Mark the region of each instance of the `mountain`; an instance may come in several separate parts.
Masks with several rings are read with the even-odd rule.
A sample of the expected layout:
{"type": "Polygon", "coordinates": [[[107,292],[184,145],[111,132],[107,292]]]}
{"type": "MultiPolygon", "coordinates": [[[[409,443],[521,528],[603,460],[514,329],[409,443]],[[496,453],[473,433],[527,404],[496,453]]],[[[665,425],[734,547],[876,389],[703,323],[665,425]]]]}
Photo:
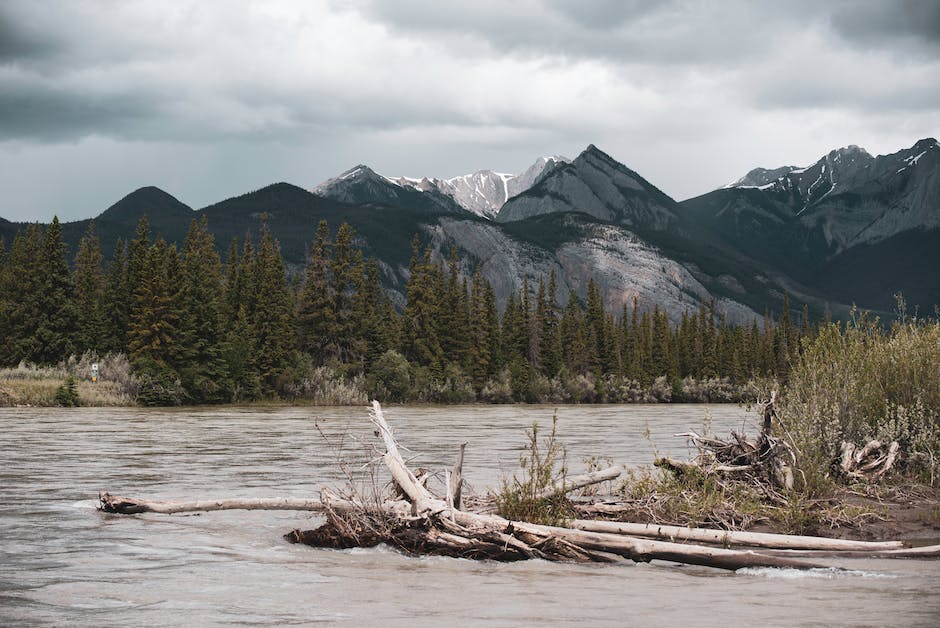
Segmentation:
{"type": "Polygon", "coordinates": [[[538,180],[532,187],[507,201],[497,215],[495,220],[505,223],[549,213],[581,212],[599,220],[645,230],[662,231],[678,223],[678,204],[635,172],[615,160],[592,144],[591,145],[570,163],[557,166],[538,180]]]}
{"type": "Polygon", "coordinates": [[[389,180],[403,187],[409,187],[426,192],[436,191],[449,196],[468,211],[484,218],[493,219],[508,199],[532,187],[543,173],[559,164],[569,163],[568,158],[557,156],[541,157],[522,173],[518,175],[496,172],[492,170],[481,170],[471,174],[446,179],[397,177],[389,180]]]}
{"type": "MultiPolygon", "coordinates": [[[[874,157],[856,146],[832,151],[808,168],[755,169],[732,186],[678,204],[632,170],[591,145],[571,162],[557,158],[543,158],[517,177],[486,171],[451,179],[448,193],[440,179],[390,180],[360,165],[310,191],[287,183],[276,183],[195,211],[166,192],[153,187],[136,190],[101,213],[94,221],[107,258],[117,238],[131,239],[139,217],[148,215],[153,233],[181,246],[191,221],[206,216],[218,248],[224,252],[233,239],[257,234],[263,220],[278,240],[290,273],[302,270],[319,220],[326,220],[334,232],[343,221],[354,227],[356,245],[377,260],[385,286],[398,306],[404,305],[412,238],[417,234],[438,259],[457,249],[461,272],[469,277],[477,267],[492,284],[500,306],[527,281],[534,292],[540,280],[555,272],[561,302],[571,293],[583,300],[590,278],[597,280],[609,308],[616,309],[637,299],[644,308],[660,307],[675,321],[702,301],[712,301],[733,321],[749,321],[765,309],[778,312],[785,292],[794,304],[806,303],[817,317],[827,308],[837,317],[845,314],[850,303],[890,311],[892,295],[901,289],[910,303],[925,308],[940,301],[940,238],[938,188],[940,151],[935,140],[923,140],[893,155],[874,157]],[[461,206],[456,197],[495,204],[508,197],[493,221],[461,206]]],[[[62,224],[72,255],[90,220],[62,224]]],[[[0,233],[9,244],[20,225],[0,220],[0,233]]]]}
{"type": "Polygon", "coordinates": [[[360,164],[316,186],[312,191],[319,196],[351,204],[372,204],[398,208],[418,209],[431,213],[448,213],[459,214],[467,211],[451,197],[431,187],[424,191],[411,186],[402,185],[375,172],[367,166],[360,164]]]}
{"type": "MultiPolygon", "coordinates": [[[[912,257],[913,251],[931,251],[935,242],[940,248],[940,143],[929,137],[902,151],[875,157],[855,145],[831,151],[808,168],[784,169],[779,177],[758,186],[740,185],[723,188],[683,202],[682,208],[691,219],[717,235],[729,246],[826,292],[871,307],[889,307],[891,295],[903,287],[937,285],[936,272],[912,257]],[[863,266],[883,280],[865,282],[852,294],[842,288],[859,283],[850,276],[863,266]],[[920,244],[908,250],[898,244],[906,239],[920,244]]],[[[760,181],[750,173],[740,181],[760,181]]],[[[933,291],[917,290],[927,296],[933,291]]]]}
{"type": "MultiPolygon", "coordinates": [[[[94,219],[94,229],[101,244],[102,253],[106,256],[110,256],[118,237],[128,241],[133,237],[136,226],[141,216],[147,215],[152,237],[160,236],[170,242],[180,242],[184,240],[190,224],[196,215],[192,208],[158,187],[148,186],[133,191],[106,209],[94,219]]],[[[78,240],[86,233],[91,220],[62,223],[63,238],[66,242],[75,244],[71,251],[76,251],[78,240]]]]}
{"type": "Polygon", "coordinates": [[[779,168],[769,169],[758,167],[748,172],[745,176],[726,186],[726,188],[739,187],[758,187],[766,185],[773,182],[791,172],[800,168],[794,166],[784,166],[779,168]]]}

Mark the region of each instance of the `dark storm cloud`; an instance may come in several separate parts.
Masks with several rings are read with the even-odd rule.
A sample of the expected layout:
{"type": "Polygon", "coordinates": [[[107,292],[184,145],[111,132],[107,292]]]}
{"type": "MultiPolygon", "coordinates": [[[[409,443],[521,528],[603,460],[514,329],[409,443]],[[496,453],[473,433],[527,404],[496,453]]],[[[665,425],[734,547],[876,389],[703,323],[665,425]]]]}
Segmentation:
{"type": "Polygon", "coordinates": [[[899,40],[910,40],[914,43],[927,44],[934,55],[940,47],[940,3],[935,0],[897,0],[893,2],[875,1],[867,0],[841,6],[835,10],[832,16],[832,25],[838,33],[848,40],[864,46],[895,46],[899,40]]]}
{"type": "Polygon", "coordinates": [[[45,37],[31,20],[22,19],[21,15],[17,12],[15,3],[0,4],[0,63],[6,63],[21,59],[29,59],[47,56],[56,50],[56,44],[45,37]]]}

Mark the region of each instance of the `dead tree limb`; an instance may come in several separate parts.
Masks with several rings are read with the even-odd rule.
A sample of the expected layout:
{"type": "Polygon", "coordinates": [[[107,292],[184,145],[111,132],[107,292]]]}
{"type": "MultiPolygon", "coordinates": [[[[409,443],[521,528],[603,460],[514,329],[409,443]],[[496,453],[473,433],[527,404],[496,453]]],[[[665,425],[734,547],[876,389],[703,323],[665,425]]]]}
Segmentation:
{"type": "Polygon", "coordinates": [[[589,486],[607,481],[613,480],[620,476],[621,472],[621,467],[611,467],[609,468],[596,471],[587,474],[565,478],[554,483],[536,495],[536,499],[548,499],[554,497],[589,486]]]}
{"type": "Polygon", "coordinates": [[[728,546],[739,546],[782,549],[795,549],[841,551],[879,551],[900,549],[906,546],[898,541],[874,542],[856,541],[805,536],[718,530],[665,525],[583,520],[576,520],[569,521],[569,526],[579,530],[617,534],[674,541],[690,541],[728,546]]]}

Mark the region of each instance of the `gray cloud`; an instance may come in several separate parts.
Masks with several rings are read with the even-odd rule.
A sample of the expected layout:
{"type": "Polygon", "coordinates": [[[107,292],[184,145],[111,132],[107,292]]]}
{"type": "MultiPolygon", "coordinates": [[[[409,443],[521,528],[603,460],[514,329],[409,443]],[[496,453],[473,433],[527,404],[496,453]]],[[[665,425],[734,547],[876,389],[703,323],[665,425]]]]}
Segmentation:
{"type": "Polygon", "coordinates": [[[855,143],[886,152],[938,131],[940,115],[937,3],[834,0],[823,4],[809,0],[780,3],[625,0],[545,0],[441,2],[414,0],[274,0],[233,4],[220,0],[165,3],[4,0],[0,10],[0,185],[17,204],[0,209],[5,217],[55,205],[55,197],[78,194],[44,187],[48,200],[30,207],[28,182],[42,177],[43,163],[54,164],[108,206],[112,191],[128,182],[166,182],[194,205],[245,190],[239,183],[272,177],[310,186],[354,163],[366,162],[390,174],[449,176],[486,167],[520,171],[540,153],[575,153],[594,142],[676,197],[686,197],[738,177],[753,166],[808,162],[835,146],[855,143]],[[87,173],[94,163],[111,164],[112,185],[87,173]]]}
{"type": "Polygon", "coordinates": [[[940,43],[940,4],[934,0],[896,0],[892,3],[874,0],[863,0],[839,7],[833,12],[832,24],[837,32],[848,40],[864,46],[896,46],[899,40],[912,40],[914,44],[928,44],[935,55],[940,43]]]}

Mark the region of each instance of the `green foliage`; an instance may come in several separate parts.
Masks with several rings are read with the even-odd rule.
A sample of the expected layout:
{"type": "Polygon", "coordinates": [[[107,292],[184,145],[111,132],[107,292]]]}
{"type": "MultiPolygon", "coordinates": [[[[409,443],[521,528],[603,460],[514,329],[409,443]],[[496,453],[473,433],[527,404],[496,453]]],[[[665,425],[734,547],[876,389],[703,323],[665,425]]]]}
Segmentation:
{"type": "Polygon", "coordinates": [[[507,519],[550,525],[562,525],[573,513],[565,496],[540,497],[540,495],[556,482],[563,482],[567,474],[565,448],[557,441],[557,413],[553,416],[551,431],[540,440],[538,424],[534,422],[531,429],[526,432],[527,442],[520,457],[520,472],[507,479],[503,479],[500,492],[496,496],[498,514],[507,519]]]}
{"type": "Polygon", "coordinates": [[[411,367],[407,359],[395,350],[388,350],[383,354],[372,364],[368,378],[368,386],[371,398],[397,402],[408,399],[411,387],[411,367]]]}
{"type": "Polygon", "coordinates": [[[73,407],[81,405],[74,377],[69,376],[55,392],[55,401],[56,405],[66,407],[73,407]]]}
{"type": "Polygon", "coordinates": [[[940,321],[906,320],[895,324],[885,333],[876,320],[860,314],[844,327],[832,322],[822,326],[815,338],[805,341],[801,358],[791,371],[780,405],[780,412],[789,438],[799,453],[799,465],[807,493],[826,491],[832,466],[839,455],[842,441],[860,444],[872,439],[899,441],[903,455],[901,467],[909,473],[920,474],[929,481],[936,482],[940,453],[940,321]]]}

